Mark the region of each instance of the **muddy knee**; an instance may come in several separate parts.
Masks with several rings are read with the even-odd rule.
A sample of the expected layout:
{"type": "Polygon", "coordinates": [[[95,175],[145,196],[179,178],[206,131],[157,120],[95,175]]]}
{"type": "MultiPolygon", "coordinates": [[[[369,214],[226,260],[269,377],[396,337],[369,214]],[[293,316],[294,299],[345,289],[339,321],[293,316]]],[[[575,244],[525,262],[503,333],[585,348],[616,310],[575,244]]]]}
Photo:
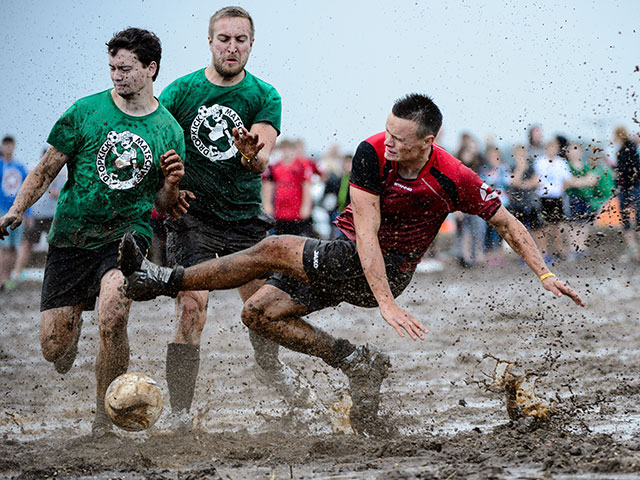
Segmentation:
{"type": "Polygon", "coordinates": [[[206,313],[208,301],[208,292],[201,292],[182,292],[178,295],[176,303],[176,312],[179,319],[178,333],[176,339],[181,341],[178,343],[187,343],[198,344],[200,336],[206,321],[206,313]]]}
{"type": "Polygon", "coordinates": [[[73,324],[69,323],[53,331],[41,331],[41,349],[43,357],[50,362],[54,361],[65,355],[73,343],[74,333],[73,328],[73,324]]]}
{"type": "Polygon", "coordinates": [[[244,305],[241,315],[242,322],[250,329],[259,334],[264,330],[264,323],[270,321],[265,318],[265,311],[258,303],[252,302],[250,298],[244,305]]]}
{"type": "Polygon", "coordinates": [[[70,348],[72,342],[71,335],[68,340],[66,339],[59,339],[58,336],[53,333],[51,334],[41,336],[41,349],[43,357],[49,362],[53,362],[63,356],[70,348]]]}

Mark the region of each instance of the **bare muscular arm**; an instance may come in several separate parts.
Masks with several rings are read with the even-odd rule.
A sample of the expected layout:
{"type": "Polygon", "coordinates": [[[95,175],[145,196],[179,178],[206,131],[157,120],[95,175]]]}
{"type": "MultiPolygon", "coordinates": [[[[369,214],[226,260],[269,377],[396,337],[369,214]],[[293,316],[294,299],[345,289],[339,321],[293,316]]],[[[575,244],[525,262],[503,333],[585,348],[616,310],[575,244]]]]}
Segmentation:
{"type": "MultiPolygon", "coordinates": [[[[531,236],[522,223],[518,220],[502,205],[494,216],[488,221],[507,242],[511,247],[524,261],[539,278],[550,272],[543,259],[531,236]]],[[[565,295],[572,299],[577,305],[584,306],[584,303],[578,294],[554,276],[547,276],[542,282],[543,287],[551,292],[558,297],[565,295]]]]}
{"type": "Polygon", "coordinates": [[[6,214],[0,218],[0,239],[4,238],[8,233],[8,228],[15,229],[22,223],[24,213],[45,193],[62,168],[67,162],[69,157],[51,145],[39,162],[35,169],[29,173],[17,194],[12,206],[6,214]]]}
{"type": "Polygon", "coordinates": [[[352,188],[350,193],[356,233],[356,242],[361,263],[367,281],[378,303],[382,317],[393,327],[400,336],[404,337],[403,328],[413,340],[417,338],[423,339],[423,332],[427,332],[424,326],[410,314],[398,306],[391,291],[386,274],[385,264],[377,236],[381,220],[379,197],[359,189],[352,188]]]}

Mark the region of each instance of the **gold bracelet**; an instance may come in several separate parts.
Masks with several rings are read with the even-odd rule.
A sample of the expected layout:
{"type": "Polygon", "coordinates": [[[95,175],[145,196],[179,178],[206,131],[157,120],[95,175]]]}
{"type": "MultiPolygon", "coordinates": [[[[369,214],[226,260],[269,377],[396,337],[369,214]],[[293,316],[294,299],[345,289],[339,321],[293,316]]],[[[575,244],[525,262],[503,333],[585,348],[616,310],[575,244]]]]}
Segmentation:
{"type": "Polygon", "coordinates": [[[544,281],[547,278],[551,277],[555,277],[557,275],[553,274],[555,273],[549,272],[545,274],[544,274],[538,278],[540,278],[540,281],[544,281]]]}
{"type": "Polygon", "coordinates": [[[240,150],[241,155],[248,161],[250,162],[254,159],[248,157],[241,151],[240,150]]]}

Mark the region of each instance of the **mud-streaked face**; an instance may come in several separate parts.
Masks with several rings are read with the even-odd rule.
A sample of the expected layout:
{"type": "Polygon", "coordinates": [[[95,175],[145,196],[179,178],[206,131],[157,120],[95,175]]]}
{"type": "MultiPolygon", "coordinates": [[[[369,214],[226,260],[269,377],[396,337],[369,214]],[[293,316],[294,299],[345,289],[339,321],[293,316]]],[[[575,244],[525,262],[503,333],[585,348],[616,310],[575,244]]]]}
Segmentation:
{"type": "Polygon", "coordinates": [[[251,36],[251,24],[247,18],[237,17],[224,17],[215,21],[213,28],[213,38],[209,37],[210,49],[212,53],[213,65],[217,73],[224,78],[232,78],[242,72],[249,58],[254,40],[251,36]]]}
{"type": "Polygon", "coordinates": [[[434,135],[428,135],[425,137],[420,137],[417,132],[418,125],[413,121],[396,117],[393,113],[389,113],[386,124],[385,143],[385,151],[384,155],[387,160],[401,162],[409,162],[419,159],[431,145],[434,139],[434,135]]]}
{"type": "Polygon", "coordinates": [[[110,75],[117,94],[124,98],[129,98],[153,84],[153,76],[156,72],[157,66],[155,62],[152,62],[146,67],[141,63],[136,54],[129,50],[121,49],[114,55],[109,55],[109,59],[110,75]]]}

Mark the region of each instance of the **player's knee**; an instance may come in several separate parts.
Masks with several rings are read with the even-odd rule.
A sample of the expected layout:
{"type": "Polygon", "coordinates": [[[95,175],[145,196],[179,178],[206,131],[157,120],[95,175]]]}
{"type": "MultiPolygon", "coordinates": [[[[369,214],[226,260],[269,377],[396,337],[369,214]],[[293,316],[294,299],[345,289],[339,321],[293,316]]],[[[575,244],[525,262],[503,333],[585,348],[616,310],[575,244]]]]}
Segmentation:
{"type": "Polygon", "coordinates": [[[184,292],[179,295],[177,302],[178,309],[181,319],[194,319],[196,320],[200,318],[205,314],[207,305],[207,297],[203,297],[202,295],[194,295],[189,292],[184,292]]]}
{"type": "Polygon", "coordinates": [[[258,303],[252,302],[250,298],[245,304],[242,311],[241,316],[242,322],[249,328],[259,333],[261,331],[265,321],[264,310],[258,303]]]}
{"type": "Polygon", "coordinates": [[[268,236],[262,240],[257,244],[253,247],[255,252],[259,258],[266,259],[274,259],[282,257],[285,252],[286,247],[281,237],[277,236],[268,236]]]}
{"type": "Polygon", "coordinates": [[[53,362],[65,354],[69,347],[67,343],[62,342],[57,339],[55,335],[41,335],[41,351],[44,358],[46,360],[49,362],[53,362]]]}
{"type": "Polygon", "coordinates": [[[54,338],[50,337],[42,337],[40,340],[40,350],[42,351],[42,355],[47,362],[53,362],[62,356],[66,351],[54,338]]]}

